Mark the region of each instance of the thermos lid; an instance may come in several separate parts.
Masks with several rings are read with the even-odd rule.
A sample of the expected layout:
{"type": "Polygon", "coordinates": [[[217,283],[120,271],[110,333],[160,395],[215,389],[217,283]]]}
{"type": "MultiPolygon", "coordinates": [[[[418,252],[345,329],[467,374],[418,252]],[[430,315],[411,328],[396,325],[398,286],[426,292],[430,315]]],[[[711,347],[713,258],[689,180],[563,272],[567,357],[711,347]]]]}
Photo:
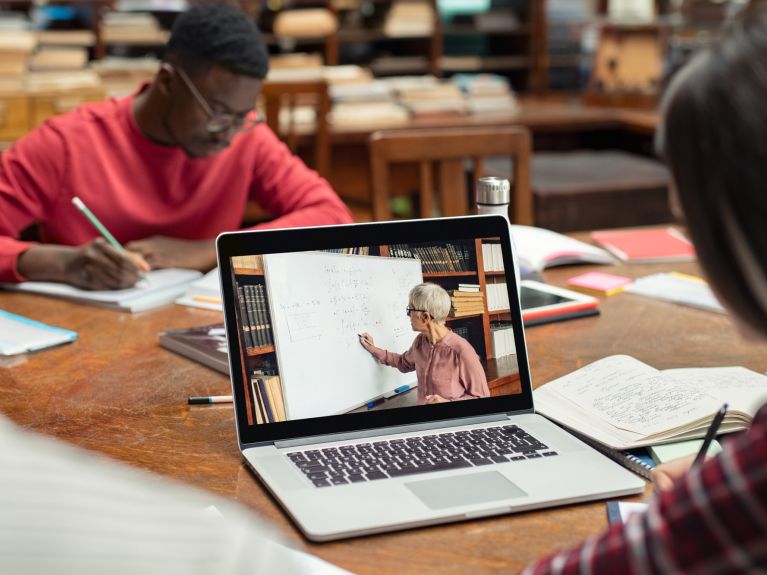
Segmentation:
{"type": "Polygon", "coordinates": [[[482,177],[477,180],[476,189],[476,204],[497,205],[510,204],[510,184],[508,179],[501,177],[482,177]]]}

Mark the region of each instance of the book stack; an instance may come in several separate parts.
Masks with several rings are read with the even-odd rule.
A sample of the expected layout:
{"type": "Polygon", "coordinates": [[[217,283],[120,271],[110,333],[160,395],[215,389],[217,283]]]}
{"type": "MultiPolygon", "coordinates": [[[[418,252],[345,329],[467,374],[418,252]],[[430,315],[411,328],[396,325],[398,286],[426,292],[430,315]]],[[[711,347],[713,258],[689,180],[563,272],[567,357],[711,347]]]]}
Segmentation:
{"type": "Polygon", "coordinates": [[[341,102],[334,105],[328,117],[329,123],[338,128],[352,128],[356,127],[373,128],[382,128],[402,126],[409,122],[409,113],[404,107],[393,101],[375,101],[373,102],[341,102]]]}
{"type": "Polygon", "coordinates": [[[484,268],[484,272],[505,271],[502,250],[500,243],[482,243],[482,251],[484,268]]]}
{"type": "Polygon", "coordinates": [[[36,39],[33,33],[24,30],[2,29],[0,36],[0,90],[7,91],[20,92],[23,88],[25,74],[27,70],[29,58],[36,46],[36,39]]]}
{"type": "Polygon", "coordinates": [[[238,285],[238,300],[243,329],[244,341],[248,351],[255,350],[274,345],[270,313],[266,296],[265,286],[261,284],[255,285],[238,285]]]}
{"type": "Polygon", "coordinates": [[[408,108],[414,117],[426,117],[450,115],[461,115],[466,113],[466,103],[462,92],[457,85],[449,81],[423,86],[408,88],[401,88],[398,92],[398,96],[401,103],[408,108]]]}
{"type": "Polygon", "coordinates": [[[42,30],[35,32],[38,43],[41,47],[91,47],[95,45],[96,37],[94,32],[90,30],[42,30]]]}
{"type": "Polygon", "coordinates": [[[86,68],[88,61],[88,53],[86,48],[82,47],[42,47],[30,57],[29,64],[29,69],[33,71],[49,71],[80,70],[86,68]]]}
{"type": "Polygon", "coordinates": [[[471,271],[469,248],[466,244],[456,244],[448,243],[443,246],[436,245],[390,244],[389,251],[391,256],[401,258],[415,258],[420,260],[424,271],[428,273],[443,273],[471,271]]]}
{"type": "Polygon", "coordinates": [[[101,31],[103,42],[108,43],[143,45],[164,45],[167,41],[169,35],[167,31],[163,30],[154,16],[150,13],[134,12],[130,13],[124,12],[109,12],[104,15],[101,31]]]}
{"type": "Polygon", "coordinates": [[[398,1],[392,5],[387,15],[383,28],[384,34],[391,37],[427,37],[433,35],[435,16],[434,11],[430,3],[426,1],[412,0],[414,1],[398,1]]]}
{"type": "Polygon", "coordinates": [[[484,295],[480,290],[479,284],[459,284],[458,289],[449,291],[451,302],[450,317],[462,317],[472,315],[482,314],[485,310],[484,299],[484,295]]]}
{"type": "Polygon", "coordinates": [[[510,309],[507,284],[503,282],[504,283],[490,284],[486,285],[487,295],[487,305],[489,311],[505,311],[510,309]]]}
{"type": "Polygon", "coordinates": [[[24,80],[27,93],[36,93],[54,91],[75,91],[101,87],[101,81],[99,77],[93,70],[86,69],[68,71],[58,70],[54,70],[31,72],[27,74],[24,80]]]}
{"type": "Polygon", "coordinates": [[[99,76],[108,97],[123,97],[133,93],[140,84],[151,81],[159,68],[161,62],[155,57],[134,58],[109,56],[92,62],[91,67],[99,76]]]}
{"type": "Polygon", "coordinates": [[[254,376],[250,380],[249,392],[256,423],[272,423],[286,420],[286,413],[280,377],[275,375],[271,376],[254,376]]]}
{"type": "Polygon", "coordinates": [[[491,325],[491,334],[492,356],[498,358],[516,354],[516,349],[513,328],[511,322],[493,322],[491,325]]]}
{"type": "Polygon", "coordinates": [[[493,74],[479,74],[462,81],[462,87],[466,94],[468,111],[472,114],[514,114],[518,112],[519,106],[507,78],[493,74]]]}
{"type": "Polygon", "coordinates": [[[248,256],[237,256],[231,258],[232,267],[236,270],[263,270],[263,257],[260,255],[250,255],[248,256]]]}

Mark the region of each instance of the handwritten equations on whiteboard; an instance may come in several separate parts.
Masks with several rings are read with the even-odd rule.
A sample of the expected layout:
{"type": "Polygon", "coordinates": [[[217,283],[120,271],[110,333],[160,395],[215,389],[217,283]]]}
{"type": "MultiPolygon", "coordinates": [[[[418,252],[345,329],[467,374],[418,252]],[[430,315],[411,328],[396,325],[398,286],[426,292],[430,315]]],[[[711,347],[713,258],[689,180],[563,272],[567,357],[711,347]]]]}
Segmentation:
{"type": "Polygon", "coordinates": [[[376,345],[397,353],[407,351],[416,336],[405,313],[410,289],[423,281],[420,263],[416,260],[318,252],[264,255],[265,276],[272,316],[277,356],[289,418],[300,418],[344,413],[403,385],[416,385],[415,373],[405,374],[377,363],[359,343],[359,333],[368,332],[374,336],[376,345]]]}

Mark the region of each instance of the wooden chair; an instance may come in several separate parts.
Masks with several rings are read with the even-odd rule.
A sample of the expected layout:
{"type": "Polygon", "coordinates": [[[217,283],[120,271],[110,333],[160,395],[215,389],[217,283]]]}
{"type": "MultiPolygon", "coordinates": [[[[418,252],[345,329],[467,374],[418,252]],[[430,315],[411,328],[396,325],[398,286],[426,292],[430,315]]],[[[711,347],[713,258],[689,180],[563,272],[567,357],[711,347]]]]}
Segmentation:
{"type": "Polygon", "coordinates": [[[389,176],[389,166],[396,163],[418,163],[420,173],[419,210],[423,217],[429,217],[432,213],[434,195],[439,195],[441,214],[445,216],[467,215],[470,209],[466,184],[465,159],[470,158],[474,161],[474,178],[485,176],[484,156],[509,156],[513,159],[514,171],[512,181],[510,217],[513,222],[521,224],[532,224],[532,206],[530,190],[530,171],[531,139],[529,131],[524,127],[502,127],[452,128],[415,130],[396,130],[375,132],[369,139],[373,220],[391,219],[389,176]],[[438,173],[439,185],[434,185],[434,167],[438,173]]]}
{"type": "Polygon", "coordinates": [[[327,177],[330,169],[330,145],[328,121],[327,117],[330,110],[330,100],[327,83],[324,79],[289,81],[265,81],[262,91],[267,124],[288,146],[295,154],[300,136],[295,119],[295,110],[299,105],[312,103],[316,112],[315,117],[314,150],[312,160],[309,164],[323,177],[327,177]],[[281,117],[288,117],[288,123],[280,122],[281,117]],[[282,109],[288,110],[287,114],[280,113],[282,109]]]}

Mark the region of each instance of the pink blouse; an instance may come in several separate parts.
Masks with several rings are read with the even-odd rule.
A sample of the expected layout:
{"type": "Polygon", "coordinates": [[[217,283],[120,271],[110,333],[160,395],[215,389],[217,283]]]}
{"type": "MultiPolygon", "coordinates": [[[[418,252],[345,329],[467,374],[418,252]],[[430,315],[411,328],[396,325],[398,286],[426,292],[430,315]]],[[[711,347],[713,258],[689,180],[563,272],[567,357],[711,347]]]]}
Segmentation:
{"type": "Polygon", "coordinates": [[[402,373],[416,371],[418,383],[418,404],[424,404],[428,395],[439,395],[450,401],[486,397],[490,395],[485,373],[475,349],[465,340],[451,331],[439,341],[434,346],[424,334],[419,334],[406,352],[399,354],[376,348],[373,354],[381,363],[399,369],[402,373]]]}

